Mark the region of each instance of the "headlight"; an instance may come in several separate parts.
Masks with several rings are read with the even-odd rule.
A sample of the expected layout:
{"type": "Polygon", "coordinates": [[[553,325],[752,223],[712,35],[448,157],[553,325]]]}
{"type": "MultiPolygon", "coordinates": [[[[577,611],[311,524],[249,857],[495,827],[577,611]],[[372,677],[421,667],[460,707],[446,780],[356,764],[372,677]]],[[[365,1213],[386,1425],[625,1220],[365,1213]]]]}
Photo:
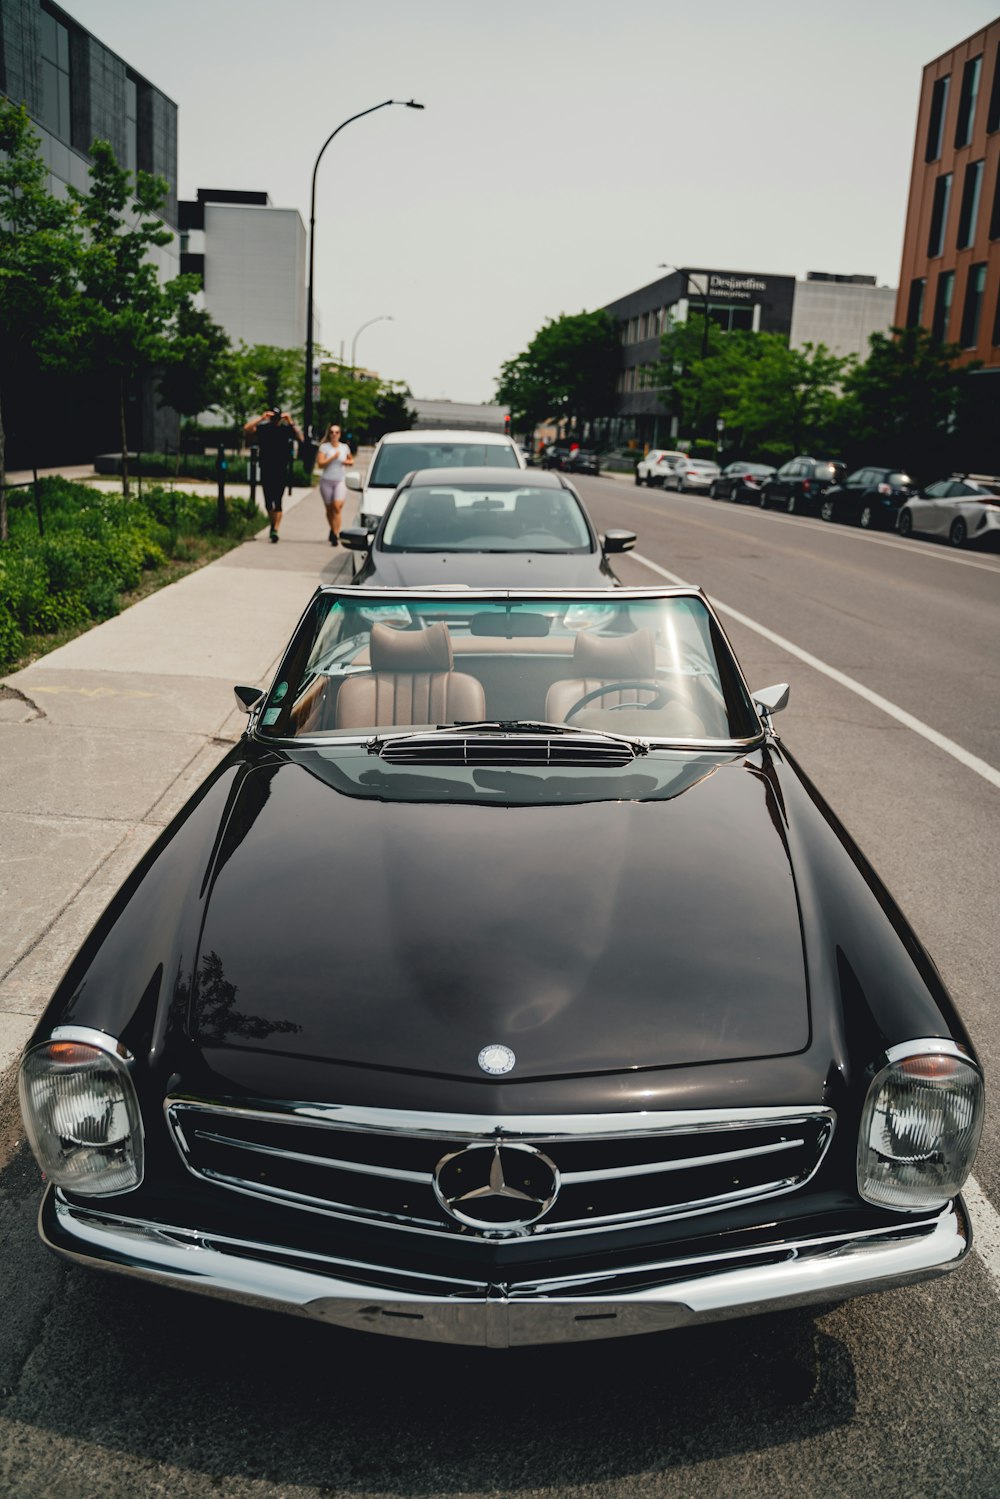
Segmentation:
{"type": "Polygon", "coordinates": [[[143,1136],[141,1118],[135,1091],[124,1059],[104,1046],[74,1039],[55,1039],[32,1048],[22,1062],[19,1079],[20,1104],[29,1142],[41,1169],[54,1184],[77,1193],[108,1195],[127,1191],[140,1184],[143,1174],[143,1136]]]}
{"type": "Polygon", "coordinates": [[[862,1113],[857,1156],[858,1191],[864,1200],[882,1207],[909,1210],[941,1208],[959,1192],[974,1162],[983,1122],[983,1083],[978,1069],[945,1042],[917,1042],[894,1048],[888,1054],[888,1062],[872,1081],[862,1113]]]}

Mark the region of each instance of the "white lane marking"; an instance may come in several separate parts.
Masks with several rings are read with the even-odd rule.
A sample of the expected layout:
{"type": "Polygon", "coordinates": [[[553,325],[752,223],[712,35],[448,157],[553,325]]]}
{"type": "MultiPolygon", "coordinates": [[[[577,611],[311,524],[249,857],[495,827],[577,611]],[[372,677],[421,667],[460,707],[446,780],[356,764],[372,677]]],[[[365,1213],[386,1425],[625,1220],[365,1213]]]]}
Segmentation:
{"type": "Polygon", "coordinates": [[[992,1280],[996,1291],[1000,1293],[1000,1216],[987,1197],[976,1179],[970,1176],[966,1182],[962,1192],[972,1223],[974,1238],[974,1247],[992,1280]]]}
{"type": "MultiPolygon", "coordinates": [[[[858,695],[886,714],[921,736],[1000,789],[1000,771],[884,697],[732,607],[724,604],[713,596],[712,602],[719,612],[727,615],[815,669],[858,695]]],[[[690,586],[686,581],[633,551],[631,558],[678,586],[690,586]]]]}
{"type": "MultiPolygon", "coordinates": [[[[908,555],[943,561],[1000,575],[1000,567],[966,556],[961,556],[930,543],[926,544],[915,538],[911,540],[877,535],[859,528],[831,524],[805,516],[794,517],[753,506],[736,506],[737,511],[749,510],[766,516],[769,521],[803,530],[807,529],[847,537],[904,552],[908,555]]],[[[702,498],[684,495],[675,491],[663,491],[673,500],[698,509],[704,503],[702,498]]],[[[712,503],[719,505],[727,503],[718,501],[712,503]]]]}

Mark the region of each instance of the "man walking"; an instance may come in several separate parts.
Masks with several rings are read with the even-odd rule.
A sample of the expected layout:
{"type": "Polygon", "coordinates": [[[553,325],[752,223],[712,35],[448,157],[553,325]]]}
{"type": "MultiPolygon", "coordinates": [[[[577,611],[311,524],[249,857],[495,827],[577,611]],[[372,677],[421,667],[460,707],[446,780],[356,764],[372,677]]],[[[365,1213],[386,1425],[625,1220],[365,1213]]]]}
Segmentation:
{"type": "Polygon", "coordinates": [[[288,482],[295,440],[302,442],[302,435],[289,414],[276,406],[247,422],[244,431],[245,435],[253,439],[258,446],[260,474],[266,509],[270,523],[270,541],[277,544],[282,517],[283,492],[288,482]]]}

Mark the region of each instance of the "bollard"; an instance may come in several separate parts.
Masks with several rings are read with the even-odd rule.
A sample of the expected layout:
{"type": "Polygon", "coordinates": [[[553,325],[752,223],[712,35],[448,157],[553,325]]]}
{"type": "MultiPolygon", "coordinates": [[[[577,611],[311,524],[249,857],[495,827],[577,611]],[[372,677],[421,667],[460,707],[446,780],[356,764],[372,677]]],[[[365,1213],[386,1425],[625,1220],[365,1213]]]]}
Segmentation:
{"type": "Polygon", "coordinates": [[[218,448],[216,467],[218,482],[217,515],[217,527],[220,533],[224,533],[227,527],[227,516],[225,494],[225,480],[228,464],[224,445],[220,444],[218,448]]]}
{"type": "Polygon", "coordinates": [[[256,493],[258,479],[260,446],[255,444],[250,446],[250,455],[248,463],[249,497],[248,514],[252,518],[257,512],[256,493]]]}
{"type": "Polygon", "coordinates": [[[33,477],[33,490],[39,536],[40,538],[44,537],[44,533],[42,509],[41,494],[37,467],[32,469],[33,477]]]}

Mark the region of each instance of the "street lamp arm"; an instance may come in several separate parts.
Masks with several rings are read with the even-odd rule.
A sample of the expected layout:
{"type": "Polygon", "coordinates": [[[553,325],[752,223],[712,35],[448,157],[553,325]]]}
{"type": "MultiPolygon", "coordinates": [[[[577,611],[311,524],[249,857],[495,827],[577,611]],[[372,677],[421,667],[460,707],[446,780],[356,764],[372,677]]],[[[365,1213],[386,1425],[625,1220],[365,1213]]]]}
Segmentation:
{"type": "Polygon", "coordinates": [[[356,362],[356,345],[361,332],[379,321],[387,320],[389,321],[394,320],[392,315],[378,315],[364,323],[357,329],[352,340],[351,360],[352,380],[356,362]]]}

